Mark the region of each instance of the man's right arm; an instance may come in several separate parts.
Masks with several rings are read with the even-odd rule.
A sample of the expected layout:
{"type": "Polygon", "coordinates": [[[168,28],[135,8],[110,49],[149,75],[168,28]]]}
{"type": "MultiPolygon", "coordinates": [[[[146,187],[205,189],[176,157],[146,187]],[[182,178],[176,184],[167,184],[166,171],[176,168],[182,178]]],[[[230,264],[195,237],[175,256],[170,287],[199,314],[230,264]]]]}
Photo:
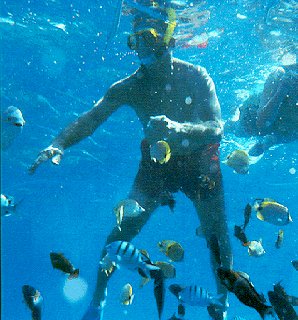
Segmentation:
{"type": "Polygon", "coordinates": [[[52,163],[59,164],[65,149],[79,142],[85,138],[93,134],[96,129],[120,106],[127,103],[125,85],[123,82],[118,82],[111,86],[103,98],[100,99],[90,110],[83,114],[77,119],[69,125],[53,140],[51,145],[45,149],[41,151],[38,157],[29,169],[30,174],[34,173],[38,166],[49,159],[52,159],[52,163]]]}
{"type": "Polygon", "coordinates": [[[83,114],[73,122],[66,127],[52,142],[52,146],[59,148],[63,150],[79,142],[89,136],[92,135],[97,128],[117,109],[118,105],[113,103],[104,97],[93,106],[93,108],[83,114]]]}

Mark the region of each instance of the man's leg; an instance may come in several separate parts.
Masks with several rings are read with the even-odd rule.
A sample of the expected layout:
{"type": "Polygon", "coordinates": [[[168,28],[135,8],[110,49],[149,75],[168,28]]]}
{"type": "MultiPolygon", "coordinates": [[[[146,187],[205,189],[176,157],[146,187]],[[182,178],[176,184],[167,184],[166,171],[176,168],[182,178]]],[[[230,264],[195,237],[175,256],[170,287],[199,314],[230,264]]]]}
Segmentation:
{"type": "MultiPolygon", "coordinates": [[[[143,154],[147,151],[147,146],[143,142],[142,147],[143,159],[128,198],[135,200],[146,210],[138,216],[133,218],[125,217],[124,218],[121,224],[121,232],[118,227],[115,227],[107,238],[106,245],[115,241],[127,241],[129,242],[138,234],[149,219],[152,212],[160,205],[160,195],[162,191],[162,179],[157,178],[156,173],[150,164],[150,159],[144,159],[147,154],[143,154]]],[[[82,320],[103,320],[103,309],[105,304],[107,293],[107,285],[109,278],[113,272],[108,275],[99,267],[97,275],[97,281],[95,290],[91,304],[82,320]]],[[[104,248],[101,255],[102,259],[106,253],[104,248]]]]}
{"type": "MultiPolygon", "coordinates": [[[[226,217],[224,209],[224,200],[222,187],[220,186],[216,190],[212,190],[212,196],[202,199],[199,196],[194,202],[197,212],[200,220],[202,231],[206,239],[210,254],[211,266],[216,280],[217,290],[218,294],[223,294],[223,296],[220,300],[225,308],[227,305],[227,289],[221,283],[217,275],[217,268],[221,265],[228,268],[232,268],[233,261],[226,217]]],[[[219,315],[213,319],[225,319],[220,313],[222,314],[224,310],[219,310],[219,315]]]]}
{"type": "MultiPolygon", "coordinates": [[[[107,238],[106,245],[112,242],[117,241],[127,241],[129,242],[139,233],[150,217],[152,212],[156,207],[152,208],[149,203],[146,207],[146,203],[140,203],[145,210],[139,217],[131,218],[124,218],[121,224],[121,232],[118,227],[115,227],[107,238]]],[[[110,277],[115,269],[108,276],[100,266],[97,275],[97,279],[96,286],[91,304],[89,309],[85,315],[81,320],[99,320],[103,319],[102,311],[104,307],[106,302],[107,292],[107,284],[110,277]]],[[[105,249],[103,249],[101,255],[102,259],[106,253],[105,249]]]]}

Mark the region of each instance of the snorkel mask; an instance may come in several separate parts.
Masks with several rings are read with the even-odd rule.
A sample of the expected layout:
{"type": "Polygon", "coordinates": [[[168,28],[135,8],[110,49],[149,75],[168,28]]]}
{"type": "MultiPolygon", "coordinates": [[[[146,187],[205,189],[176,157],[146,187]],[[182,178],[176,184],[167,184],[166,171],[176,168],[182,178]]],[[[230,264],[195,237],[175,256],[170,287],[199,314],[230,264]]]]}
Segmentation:
{"type": "Polygon", "coordinates": [[[142,45],[148,48],[151,53],[146,55],[139,54],[140,59],[142,64],[149,64],[153,62],[162,56],[170,47],[174,47],[175,43],[175,38],[174,40],[173,35],[176,25],[176,15],[175,10],[171,8],[163,9],[166,13],[166,21],[159,19],[154,19],[148,15],[140,14],[135,16],[133,23],[133,27],[136,31],[132,34],[128,36],[127,43],[129,48],[133,50],[141,50],[142,45]]]}

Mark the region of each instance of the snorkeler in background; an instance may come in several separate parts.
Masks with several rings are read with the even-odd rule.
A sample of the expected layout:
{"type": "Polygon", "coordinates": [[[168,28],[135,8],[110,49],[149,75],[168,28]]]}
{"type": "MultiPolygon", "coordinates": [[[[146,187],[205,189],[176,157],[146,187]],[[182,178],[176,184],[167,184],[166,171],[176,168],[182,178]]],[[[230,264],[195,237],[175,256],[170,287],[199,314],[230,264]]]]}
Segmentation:
{"type": "Polygon", "coordinates": [[[269,76],[265,82],[263,91],[248,98],[240,109],[239,121],[227,121],[224,128],[226,133],[233,133],[237,136],[241,137],[250,136],[254,136],[258,137],[258,141],[249,151],[249,155],[254,156],[258,156],[262,154],[272,146],[278,144],[291,142],[298,139],[298,71],[297,64],[285,66],[276,68],[269,76]]]}
{"type": "MultiPolygon", "coordinates": [[[[221,265],[226,268],[232,268],[232,256],[225,212],[224,195],[218,150],[223,131],[221,123],[221,112],[213,81],[204,68],[173,58],[171,49],[175,43],[173,35],[176,24],[175,11],[168,7],[159,9],[167,13],[166,21],[154,18],[143,12],[135,15],[133,22],[133,33],[128,38],[128,44],[131,49],[136,51],[141,62],[140,68],[130,76],[113,84],[93,108],[82,115],[59,134],[48,148],[44,149],[29,170],[33,174],[39,165],[49,159],[55,164],[59,164],[65,150],[89,136],[121,106],[128,105],[134,109],[144,129],[145,137],[141,144],[142,157],[138,172],[128,198],[137,201],[146,211],[135,217],[125,217],[121,223],[121,230],[116,225],[107,239],[106,244],[116,241],[131,241],[148,221],[155,210],[164,203],[166,196],[182,190],[193,203],[201,223],[203,233],[209,249],[212,267],[216,281],[218,294],[222,294],[220,301],[223,307],[213,306],[213,319],[226,319],[227,297],[228,292],[217,276],[216,271],[219,266],[217,255],[220,254],[221,265]],[[166,141],[170,147],[171,157],[162,163],[151,159],[150,147],[159,141],[166,141]],[[220,250],[215,252],[211,243],[216,236],[220,250]],[[211,183],[205,184],[206,176],[211,183]]],[[[113,272],[105,272],[99,267],[96,287],[92,301],[83,319],[88,320],[103,319],[103,310],[106,303],[108,279],[113,272]]],[[[103,249],[101,259],[105,256],[107,250],[103,249]]],[[[148,0],[148,6],[152,4],[148,0]]]]}

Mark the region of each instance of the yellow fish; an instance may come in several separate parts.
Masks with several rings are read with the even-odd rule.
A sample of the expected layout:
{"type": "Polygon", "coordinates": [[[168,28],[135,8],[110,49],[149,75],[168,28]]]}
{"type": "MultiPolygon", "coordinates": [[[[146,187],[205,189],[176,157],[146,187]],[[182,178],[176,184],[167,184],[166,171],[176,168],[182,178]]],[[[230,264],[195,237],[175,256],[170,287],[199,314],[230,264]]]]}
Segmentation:
{"type": "Polygon", "coordinates": [[[224,163],[235,170],[235,172],[240,174],[244,174],[248,173],[249,169],[249,164],[250,164],[249,160],[249,156],[247,152],[243,150],[236,150],[234,151],[228,155],[227,159],[224,161],[222,162],[224,163]]]}
{"type": "MultiPolygon", "coordinates": [[[[164,261],[157,261],[153,264],[155,265],[161,269],[163,276],[163,278],[168,279],[175,278],[176,276],[176,269],[174,265],[164,261]]],[[[145,285],[150,281],[150,278],[145,278],[143,277],[141,281],[140,286],[141,288],[145,285]]]]}
{"type": "Polygon", "coordinates": [[[120,296],[120,302],[124,305],[131,305],[134,297],[133,290],[131,284],[127,283],[122,288],[120,296]]]}
{"type": "Polygon", "coordinates": [[[265,221],[272,224],[280,226],[285,225],[293,221],[290,215],[288,208],[272,199],[268,198],[263,198],[265,199],[256,199],[253,205],[253,208],[256,212],[257,218],[262,221],[265,221]]]}
{"type": "Polygon", "coordinates": [[[184,254],[184,250],[182,246],[178,242],[171,240],[164,240],[158,243],[159,250],[162,252],[167,256],[173,261],[179,261],[183,260],[184,254]]]}
{"type": "Polygon", "coordinates": [[[164,261],[156,261],[154,264],[162,270],[163,277],[167,279],[174,278],[176,277],[176,269],[174,265],[164,261]]]}
{"type": "Polygon", "coordinates": [[[168,162],[170,160],[171,156],[171,150],[169,145],[166,141],[160,140],[162,141],[158,141],[154,144],[150,146],[150,155],[151,159],[155,162],[159,162],[160,164],[164,164],[168,162]]]}

